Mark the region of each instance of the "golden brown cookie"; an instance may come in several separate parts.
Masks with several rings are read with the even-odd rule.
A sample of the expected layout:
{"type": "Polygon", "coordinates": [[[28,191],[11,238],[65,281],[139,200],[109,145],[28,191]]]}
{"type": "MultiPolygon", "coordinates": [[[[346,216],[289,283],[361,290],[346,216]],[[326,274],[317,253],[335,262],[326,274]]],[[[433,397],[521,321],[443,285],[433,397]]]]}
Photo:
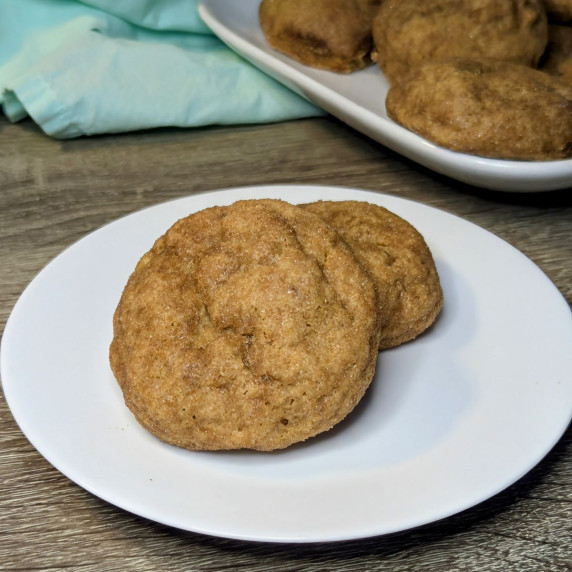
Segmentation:
{"type": "Polygon", "coordinates": [[[545,73],[524,66],[491,60],[487,61],[454,60],[446,62],[431,62],[415,70],[400,83],[389,90],[386,102],[388,115],[398,123],[441,146],[460,152],[488,157],[523,160],[548,160],[572,157],[572,87],[545,73]]]}
{"type": "Polygon", "coordinates": [[[345,239],[371,276],[378,290],[382,330],[380,349],[386,349],[414,339],[434,322],[443,305],[443,296],[438,275],[432,255],[422,235],[409,223],[397,215],[378,205],[356,201],[321,201],[300,206],[321,216],[345,239]]]}
{"type": "Polygon", "coordinates": [[[572,85],[572,27],[557,25],[549,25],[549,38],[547,50],[543,59],[541,67],[542,71],[549,73],[572,85]]]}
{"type": "Polygon", "coordinates": [[[381,0],[297,0],[262,0],[259,10],[260,22],[267,41],[273,48],[306,65],[337,72],[349,73],[365,67],[372,63],[370,54],[373,45],[371,31],[372,20],[381,0]]]}
{"type": "Polygon", "coordinates": [[[241,449],[270,450],[283,448],[327,430],[344,418],[357,404],[373,378],[380,333],[375,286],[341,237],[317,215],[278,200],[253,200],[202,210],[177,222],[138,263],[125,288],[114,316],[114,336],[110,350],[111,367],[122,389],[127,406],[143,426],[165,442],[194,450],[241,449]]]}
{"type": "Polygon", "coordinates": [[[373,35],[375,46],[375,58],[390,83],[397,83],[412,69],[428,61],[457,57],[474,59],[493,58],[535,67],[545,49],[547,40],[547,20],[545,10],[540,0],[423,0],[384,0],[373,22],[373,35]]]}
{"type": "Polygon", "coordinates": [[[550,20],[559,23],[572,23],[572,0],[542,0],[545,6],[550,20]]]}

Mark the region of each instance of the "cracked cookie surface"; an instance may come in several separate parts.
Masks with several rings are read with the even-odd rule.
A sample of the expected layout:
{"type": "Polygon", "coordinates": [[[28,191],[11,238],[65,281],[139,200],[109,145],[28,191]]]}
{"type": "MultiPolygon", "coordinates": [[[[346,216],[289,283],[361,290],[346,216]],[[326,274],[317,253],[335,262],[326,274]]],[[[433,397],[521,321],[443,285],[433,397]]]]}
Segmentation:
{"type": "Polygon", "coordinates": [[[373,17],[380,4],[380,0],[338,0],[334,3],[330,0],[262,0],[259,10],[260,22],[266,38],[273,48],[306,65],[342,73],[349,73],[365,67],[372,63],[370,55],[373,44],[371,29],[373,17]]]}
{"type": "Polygon", "coordinates": [[[371,203],[356,201],[321,201],[301,206],[321,216],[342,235],[371,276],[378,290],[379,310],[382,321],[382,334],[380,342],[380,350],[396,346],[413,339],[427,329],[435,320],[443,305],[443,295],[438,275],[432,255],[422,235],[407,221],[383,207],[371,203]]]}
{"type": "Polygon", "coordinates": [[[389,90],[386,101],[387,112],[390,118],[410,130],[441,146],[460,152],[486,157],[521,160],[552,160],[572,157],[572,86],[546,73],[525,66],[492,60],[452,60],[440,62],[430,62],[414,70],[400,83],[389,90]]]}
{"type": "Polygon", "coordinates": [[[545,49],[547,40],[547,16],[542,0],[437,0],[384,0],[373,22],[374,58],[391,83],[398,83],[409,71],[426,62],[452,58],[493,58],[535,67],[545,49]]]}
{"type": "Polygon", "coordinates": [[[114,316],[114,337],[110,350],[110,361],[128,406],[142,425],[167,443],[194,450],[239,449],[273,450],[283,448],[327,430],[344,418],[356,405],[373,379],[380,333],[375,286],[341,237],[317,215],[278,200],[252,200],[206,209],[186,217],[173,225],[139,261],[125,288],[114,316]]]}

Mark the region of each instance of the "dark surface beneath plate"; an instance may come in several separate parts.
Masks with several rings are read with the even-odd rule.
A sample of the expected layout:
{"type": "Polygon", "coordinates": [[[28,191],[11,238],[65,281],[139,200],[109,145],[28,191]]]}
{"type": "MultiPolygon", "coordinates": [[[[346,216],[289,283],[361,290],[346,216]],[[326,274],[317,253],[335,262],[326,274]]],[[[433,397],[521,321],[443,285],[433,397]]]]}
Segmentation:
{"type": "MultiPolygon", "coordinates": [[[[536,195],[516,195],[479,190],[435,174],[395,154],[330,117],[270,125],[184,130],[171,129],[64,141],[49,140],[29,121],[12,126],[0,117],[0,239],[4,270],[0,275],[0,329],[21,292],[43,266],[66,247],[107,222],[148,205],[206,190],[258,184],[329,184],[368,189],[417,200],[461,216],[488,229],[517,247],[539,265],[571,304],[572,300],[572,190],[536,195]]],[[[421,528],[387,536],[349,542],[290,546],[232,541],[179,531],[132,515],[94,497],[64,477],[39,455],[19,430],[2,398],[0,402],[0,525],[4,532],[0,546],[0,568],[7,570],[184,570],[369,571],[547,571],[562,572],[571,569],[572,435],[570,428],[551,453],[533,470],[508,489],[468,511],[421,528]]]]}

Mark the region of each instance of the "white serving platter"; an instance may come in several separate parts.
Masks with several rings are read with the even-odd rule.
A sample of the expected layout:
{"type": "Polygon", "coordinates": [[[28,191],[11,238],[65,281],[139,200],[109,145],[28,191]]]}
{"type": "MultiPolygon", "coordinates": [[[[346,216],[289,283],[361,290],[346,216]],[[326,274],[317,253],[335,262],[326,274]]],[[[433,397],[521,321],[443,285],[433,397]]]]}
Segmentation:
{"type": "Polygon", "coordinates": [[[354,128],[396,152],[436,172],[475,186],[510,192],[541,192],[572,187],[572,159],[552,161],[515,161],[490,159],[454,152],[438,146],[403,128],[388,118],[384,104],[389,85],[384,76],[376,66],[348,75],[319,70],[302,65],[272,49],[265,40],[258,18],[259,0],[199,0],[199,12],[203,20],[222,41],[250,62],[288,87],[354,128]]]}

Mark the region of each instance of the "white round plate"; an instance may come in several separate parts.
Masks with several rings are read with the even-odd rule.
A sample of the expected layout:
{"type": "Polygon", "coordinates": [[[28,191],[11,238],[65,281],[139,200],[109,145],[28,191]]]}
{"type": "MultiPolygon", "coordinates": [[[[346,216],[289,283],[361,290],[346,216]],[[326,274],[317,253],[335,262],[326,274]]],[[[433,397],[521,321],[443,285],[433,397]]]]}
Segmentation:
{"type": "Polygon", "coordinates": [[[563,434],[572,416],[572,317],[567,303],[541,270],[516,249],[485,230],[445,212],[393,196],[335,187],[273,186],[218,191],[172,201],[127,216],[92,233],[59,255],[31,282],[13,309],[2,340],[1,375],[8,404],[23,432],[42,455],[71,480],[112,504],[147,518],[182,529],[224,537],[262,541],[307,542],[351,539],[394,532],[434,521],[477,504],[510,485],[537,464],[563,434]],[[407,219],[419,229],[432,249],[444,289],[445,307],[434,326],[414,342],[381,353],[373,385],[355,411],[336,428],[301,445],[273,453],[239,452],[191,452],[164,444],[140,427],[127,409],[108,363],[108,349],[112,336],[112,316],[124,286],[138,259],[174,221],[194,211],[243,199],[268,197],[298,202],[353,199],[380,204],[407,219]]]}

